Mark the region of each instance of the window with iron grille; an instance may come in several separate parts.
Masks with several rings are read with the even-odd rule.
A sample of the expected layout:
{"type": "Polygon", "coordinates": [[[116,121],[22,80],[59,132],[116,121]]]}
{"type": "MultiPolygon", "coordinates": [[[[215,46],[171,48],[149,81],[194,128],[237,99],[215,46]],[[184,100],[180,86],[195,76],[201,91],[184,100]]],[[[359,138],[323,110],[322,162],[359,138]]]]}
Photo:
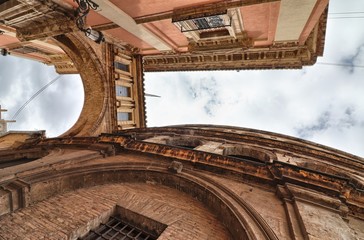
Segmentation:
{"type": "Polygon", "coordinates": [[[192,20],[194,22],[198,29],[205,29],[216,28],[225,27],[225,25],[223,19],[219,16],[209,16],[211,17],[200,18],[192,20]]]}
{"type": "Polygon", "coordinates": [[[143,230],[128,223],[122,219],[121,220],[120,214],[116,216],[111,216],[107,223],[101,225],[97,228],[95,230],[91,230],[87,235],[78,239],[81,240],[122,240],[120,239],[127,240],[155,240],[159,237],[143,230]]]}
{"type": "Polygon", "coordinates": [[[231,17],[225,14],[223,15],[217,15],[198,18],[191,19],[182,21],[174,22],[176,25],[180,27],[181,32],[201,31],[215,29],[223,29],[227,27],[231,27],[232,22],[231,17]]]}

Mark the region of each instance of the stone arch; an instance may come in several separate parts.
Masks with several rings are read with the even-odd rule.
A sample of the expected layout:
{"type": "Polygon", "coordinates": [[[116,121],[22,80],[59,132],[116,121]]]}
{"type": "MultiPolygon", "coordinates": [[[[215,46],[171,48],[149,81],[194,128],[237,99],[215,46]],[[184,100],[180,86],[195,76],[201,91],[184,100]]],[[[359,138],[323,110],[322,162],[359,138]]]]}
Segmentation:
{"type": "Polygon", "coordinates": [[[114,162],[110,164],[102,166],[98,165],[86,167],[75,167],[70,169],[66,169],[53,174],[45,173],[39,175],[31,176],[24,181],[32,183],[29,190],[28,204],[32,204],[62,193],[69,192],[84,188],[112,183],[148,183],[166,186],[187,194],[191,197],[198,200],[204,204],[211,212],[215,213],[217,217],[229,231],[234,239],[278,239],[274,232],[261,216],[252,207],[237,196],[226,187],[211,179],[194,171],[184,171],[179,174],[174,174],[168,171],[165,167],[157,166],[153,167],[135,164],[123,165],[114,162]]]}
{"type": "MultiPolygon", "coordinates": [[[[228,231],[211,211],[205,208],[202,203],[186,194],[181,194],[178,190],[172,189],[162,185],[143,183],[114,183],[79,189],[52,197],[36,205],[42,205],[44,202],[52,204],[50,211],[60,209],[60,213],[50,214],[50,217],[62,215],[66,212],[61,208],[56,207],[67,205],[67,202],[72,202],[72,206],[67,206],[67,212],[72,212],[67,216],[76,216],[64,221],[78,224],[72,224],[76,227],[66,232],[70,239],[80,239],[77,237],[84,236],[91,229],[95,229],[99,226],[101,222],[106,222],[109,217],[117,215],[128,224],[132,224],[136,227],[153,233],[154,237],[147,239],[187,239],[187,236],[193,236],[197,239],[202,239],[203,236],[209,236],[209,239],[231,239],[228,231]],[[197,228],[192,227],[190,222],[203,223],[197,228]],[[82,216],[83,222],[79,221],[79,216],[82,216]],[[92,201],[89,201],[89,196],[92,196],[92,201]]],[[[22,212],[23,216],[33,209],[32,205],[29,210],[25,208],[22,212]]],[[[67,224],[60,223],[58,226],[62,227],[67,224]]],[[[43,217],[36,214],[36,217],[43,217]]]]}
{"type": "Polygon", "coordinates": [[[102,126],[102,123],[108,115],[108,98],[109,96],[108,87],[109,82],[103,53],[107,47],[107,43],[103,43],[99,45],[90,40],[81,33],[68,33],[63,35],[59,35],[54,37],[58,44],[72,60],[80,75],[82,80],[85,94],[84,103],[81,113],[76,123],[66,132],[61,136],[95,136],[102,132],[110,132],[113,126],[114,125],[108,126],[102,126]]]}
{"type": "Polygon", "coordinates": [[[276,155],[271,152],[267,150],[262,149],[249,146],[245,146],[237,144],[232,145],[228,144],[230,145],[225,146],[223,151],[223,155],[225,156],[229,156],[247,159],[248,160],[263,162],[267,162],[271,163],[275,160],[277,160],[277,159],[276,155]]]}

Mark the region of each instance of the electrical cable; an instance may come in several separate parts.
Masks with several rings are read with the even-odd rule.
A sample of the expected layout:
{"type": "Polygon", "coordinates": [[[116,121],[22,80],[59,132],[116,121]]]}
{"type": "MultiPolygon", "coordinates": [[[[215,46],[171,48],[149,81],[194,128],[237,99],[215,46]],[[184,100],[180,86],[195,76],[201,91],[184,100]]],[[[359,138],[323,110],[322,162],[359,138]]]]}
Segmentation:
{"type": "Polygon", "coordinates": [[[12,117],[12,120],[16,120],[17,117],[26,106],[35,98],[40,94],[46,89],[63,76],[61,74],[54,79],[45,85],[41,88],[26,101],[16,112],[12,117]]]}
{"type": "Polygon", "coordinates": [[[360,68],[364,68],[364,65],[353,65],[345,64],[335,63],[319,62],[315,63],[318,64],[325,65],[340,66],[349,67],[360,68]]]}
{"type": "Polygon", "coordinates": [[[329,12],[328,14],[331,15],[337,15],[352,14],[364,14],[364,12],[338,12],[334,13],[336,12],[332,13],[329,12]]]}

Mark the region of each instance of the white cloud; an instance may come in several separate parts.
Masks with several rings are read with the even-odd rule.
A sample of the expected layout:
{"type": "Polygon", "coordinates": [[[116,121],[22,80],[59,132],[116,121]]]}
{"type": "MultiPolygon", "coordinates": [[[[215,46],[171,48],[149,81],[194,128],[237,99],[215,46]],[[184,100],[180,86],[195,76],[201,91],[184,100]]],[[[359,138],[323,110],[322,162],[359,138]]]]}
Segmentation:
{"type": "MultiPolygon", "coordinates": [[[[157,99],[147,98],[148,120],[148,126],[155,126],[192,123],[204,123],[230,125],[273,131],[293,136],[300,137],[362,156],[364,156],[364,97],[362,93],[364,86],[364,68],[355,68],[317,64],[300,70],[239,71],[172,73],[146,73],[146,91],[163,96],[157,99]],[[194,98],[185,91],[186,86],[192,86],[199,94],[199,98],[194,98]],[[201,92],[201,85],[204,81],[216,88],[209,91],[201,92]],[[207,115],[204,108],[213,97],[215,103],[211,109],[211,114],[207,115]]],[[[326,36],[326,41],[324,57],[318,59],[319,62],[342,63],[364,66],[364,30],[361,26],[361,19],[329,19],[326,36]]],[[[353,12],[364,8],[364,1],[330,1],[330,12],[353,12]]]]}
{"type": "MultiPolygon", "coordinates": [[[[30,102],[21,112],[16,119],[16,123],[9,124],[9,130],[47,130],[47,137],[53,137],[60,135],[72,126],[76,121],[82,108],[83,102],[83,88],[81,80],[78,75],[64,75],[30,102]]],[[[0,58],[0,68],[1,72],[0,77],[1,86],[0,90],[1,96],[0,103],[3,108],[7,108],[8,112],[4,114],[3,118],[11,119],[19,108],[39,90],[57,76],[54,67],[50,67],[37,62],[10,56],[0,58]]]]}

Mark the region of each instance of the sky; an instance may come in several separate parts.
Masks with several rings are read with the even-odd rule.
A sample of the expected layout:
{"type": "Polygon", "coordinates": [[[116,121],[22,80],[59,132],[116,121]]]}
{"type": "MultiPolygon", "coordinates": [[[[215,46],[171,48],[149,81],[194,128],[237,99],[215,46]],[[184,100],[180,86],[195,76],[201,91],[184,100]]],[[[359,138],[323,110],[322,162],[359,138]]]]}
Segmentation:
{"type": "MultiPolygon", "coordinates": [[[[364,157],[364,27],[364,0],[331,0],[327,28],[324,57],[320,57],[316,65],[297,70],[269,70],[225,71],[162,73],[145,73],[145,88],[147,93],[160,95],[160,98],[147,97],[147,123],[148,127],[182,124],[208,124],[229,125],[264,130],[301,138],[364,157]],[[342,64],[347,66],[328,65],[319,63],[329,63],[342,64]],[[359,14],[336,14],[334,13],[363,12],[359,14]]],[[[47,137],[54,137],[63,133],[75,123],[81,111],[84,97],[82,83],[78,75],[64,75],[27,105],[17,118],[17,122],[10,125],[10,130],[47,130],[47,137]]],[[[0,104],[9,111],[2,116],[8,119],[38,90],[57,76],[53,67],[23,59],[8,56],[0,58],[0,104]]]]}

